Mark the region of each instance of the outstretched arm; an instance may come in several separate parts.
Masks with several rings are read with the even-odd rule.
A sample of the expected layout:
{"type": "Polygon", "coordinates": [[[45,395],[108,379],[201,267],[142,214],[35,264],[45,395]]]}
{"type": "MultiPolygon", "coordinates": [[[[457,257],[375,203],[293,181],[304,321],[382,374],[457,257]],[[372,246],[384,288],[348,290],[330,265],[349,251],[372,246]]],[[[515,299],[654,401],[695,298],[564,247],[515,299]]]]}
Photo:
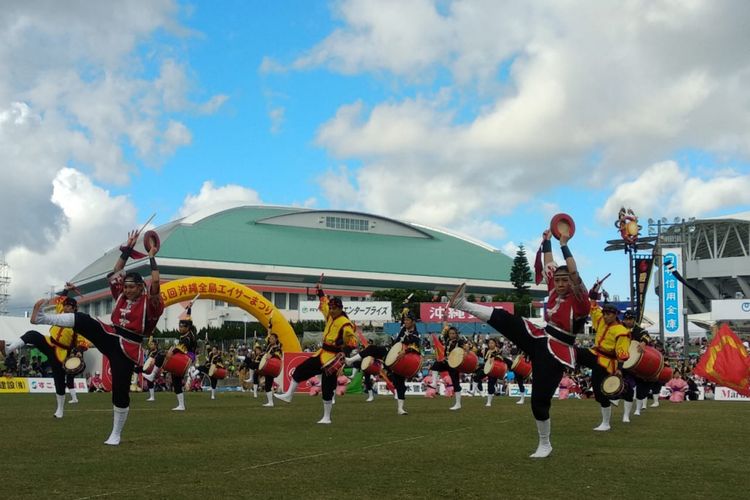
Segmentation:
{"type": "Polygon", "coordinates": [[[128,238],[125,247],[122,252],[115,264],[113,270],[115,273],[120,271],[124,268],[127,261],[130,256],[130,254],[133,249],[138,237],[138,232],[135,230],[133,230],[128,233],[128,238]]]}

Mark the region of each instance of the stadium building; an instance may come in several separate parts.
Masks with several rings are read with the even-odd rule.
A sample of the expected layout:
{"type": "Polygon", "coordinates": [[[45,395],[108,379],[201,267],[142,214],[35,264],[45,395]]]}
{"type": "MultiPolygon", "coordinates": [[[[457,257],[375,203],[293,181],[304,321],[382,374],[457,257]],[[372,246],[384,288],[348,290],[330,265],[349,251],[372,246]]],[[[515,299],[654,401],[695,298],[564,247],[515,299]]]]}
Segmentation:
{"type": "MultiPolygon", "coordinates": [[[[298,320],[300,300],[314,299],[314,288],[323,273],[326,292],[351,301],[369,300],[373,291],[393,288],[450,291],[463,281],[467,282],[468,292],[483,297],[514,290],[509,280],[513,259],[482,242],[444,230],[396,220],[371,214],[333,210],[314,210],[294,207],[240,206],[226,209],[199,212],[156,228],[161,241],[158,259],[162,280],[167,281],[188,277],[214,277],[227,279],[243,284],[264,295],[291,321],[298,320]]],[[[95,316],[108,316],[114,304],[105,279],[121,251],[116,246],[77,274],[73,280],[85,295],[80,301],[81,310],[95,316]]],[[[197,301],[193,309],[193,319],[197,326],[220,326],[225,321],[250,321],[248,315],[241,309],[216,300],[197,301]]],[[[158,326],[162,329],[176,329],[181,308],[174,305],[166,310],[158,326]]],[[[145,276],[149,275],[148,260],[128,261],[126,269],[138,271],[145,276]]],[[[531,286],[534,295],[543,296],[542,288],[531,286]]]]}

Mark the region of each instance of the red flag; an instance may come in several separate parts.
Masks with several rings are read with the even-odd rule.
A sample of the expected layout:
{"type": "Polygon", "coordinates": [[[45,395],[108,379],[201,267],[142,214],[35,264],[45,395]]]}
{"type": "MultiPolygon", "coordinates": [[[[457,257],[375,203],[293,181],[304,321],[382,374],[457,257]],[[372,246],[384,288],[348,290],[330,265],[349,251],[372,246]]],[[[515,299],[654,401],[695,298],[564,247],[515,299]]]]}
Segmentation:
{"type": "Polygon", "coordinates": [[[544,269],[542,257],[543,255],[542,246],[540,246],[536,254],[534,266],[535,270],[535,284],[538,285],[542,282],[544,275],[543,276],[544,269]]]}
{"type": "Polygon", "coordinates": [[[358,325],[356,328],[356,333],[363,347],[367,347],[369,343],[367,339],[364,335],[361,326],[358,325]]]}
{"type": "Polygon", "coordinates": [[[750,397],[750,356],[741,341],[727,324],[723,324],[694,369],[694,373],[719,385],[731,388],[740,394],[750,397]]]}
{"type": "Polygon", "coordinates": [[[445,348],[439,338],[436,334],[432,334],[434,347],[436,351],[436,355],[437,361],[443,361],[445,358],[445,348]]]}

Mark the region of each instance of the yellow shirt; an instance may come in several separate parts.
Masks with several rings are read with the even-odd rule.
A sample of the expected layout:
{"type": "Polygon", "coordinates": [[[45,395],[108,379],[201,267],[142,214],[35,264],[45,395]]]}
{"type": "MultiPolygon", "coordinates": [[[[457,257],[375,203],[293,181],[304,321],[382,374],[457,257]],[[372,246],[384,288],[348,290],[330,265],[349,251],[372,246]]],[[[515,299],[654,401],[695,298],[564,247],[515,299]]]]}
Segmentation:
{"type": "MultiPolygon", "coordinates": [[[[50,346],[54,349],[55,356],[60,363],[64,362],[68,354],[68,351],[73,347],[82,350],[90,348],[93,345],[80,335],[75,335],[74,329],[66,327],[52,326],[49,330],[49,336],[45,339],[50,346]],[[70,345],[75,339],[75,346],[70,345]]],[[[55,311],[58,314],[63,312],[63,303],[64,297],[59,297],[56,304],[55,311]]]]}
{"type": "Polygon", "coordinates": [[[319,308],[325,319],[326,323],[323,339],[324,348],[319,349],[314,355],[320,357],[321,364],[324,365],[330,361],[336,356],[336,352],[332,352],[325,349],[325,345],[336,351],[343,352],[344,346],[352,347],[356,347],[357,343],[357,337],[355,333],[355,328],[350,319],[343,314],[334,319],[330,315],[327,297],[321,297],[319,308]]]}
{"type": "Polygon", "coordinates": [[[593,325],[596,331],[595,346],[589,350],[597,356],[597,360],[599,364],[606,369],[608,373],[612,374],[616,373],[618,361],[624,361],[629,358],[630,332],[625,326],[618,322],[608,325],[604,321],[601,307],[593,300],[590,313],[593,325]]]}

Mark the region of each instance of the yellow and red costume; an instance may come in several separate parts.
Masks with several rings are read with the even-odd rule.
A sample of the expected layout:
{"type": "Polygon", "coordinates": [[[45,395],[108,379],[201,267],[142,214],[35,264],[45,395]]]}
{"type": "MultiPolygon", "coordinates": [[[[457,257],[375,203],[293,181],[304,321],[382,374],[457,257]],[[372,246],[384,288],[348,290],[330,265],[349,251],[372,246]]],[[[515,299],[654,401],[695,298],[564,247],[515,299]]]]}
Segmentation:
{"type": "Polygon", "coordinates": [[[618,321],[608,325],[604,320],[602,310],[597,301],[592,299],[590,313],[593,326],[596,332],[595,341],[595,345],[588,350],[596,356],[597,363],[606,370],[609,375],[614,374],[618,368],[618,362],[623,362],[629,358],[629,348],[631,339],[630,330],[623,325],[618,321]]]}

